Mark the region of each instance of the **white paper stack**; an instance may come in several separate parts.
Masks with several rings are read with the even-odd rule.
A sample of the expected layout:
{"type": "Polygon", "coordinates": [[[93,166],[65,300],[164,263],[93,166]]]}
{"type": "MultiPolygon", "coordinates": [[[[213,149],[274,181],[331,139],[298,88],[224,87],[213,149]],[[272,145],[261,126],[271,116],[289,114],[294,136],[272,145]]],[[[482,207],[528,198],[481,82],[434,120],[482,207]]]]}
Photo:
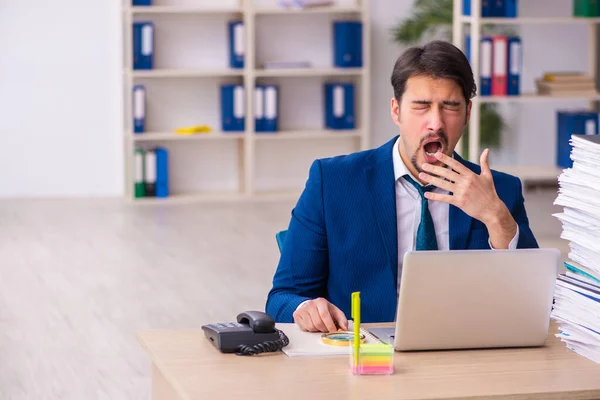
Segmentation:
{"type": "Polygon", "coordinates": [[[562,223],[562,238],[569,241],[570,251],[568,255],[569,260],[564,264],[568,271],[558,277],[555,290],[554,305],[551,316],[559,323],[560,333],[556,335],[572,350],[600,364],[600,135],[572,135],[570,143],[572,147],[571,156],[573,166],[563,171],[559,178],[559,192],[554,204],[564,207],[563,213],[554,214],[562,223]]]}

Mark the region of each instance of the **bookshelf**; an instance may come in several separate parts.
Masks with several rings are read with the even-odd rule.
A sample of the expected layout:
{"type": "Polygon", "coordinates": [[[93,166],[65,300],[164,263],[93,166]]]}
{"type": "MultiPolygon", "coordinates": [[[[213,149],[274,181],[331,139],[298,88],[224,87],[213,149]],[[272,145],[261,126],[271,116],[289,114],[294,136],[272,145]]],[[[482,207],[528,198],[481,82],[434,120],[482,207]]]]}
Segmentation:
{"type": "MultiPolygon", "coordinates": [[[[124,63],[123,67],[124,91],[125,192],[127,199],[139,204],[170,203],[185,203],[205,200],[214,201],[293,198],[301,192],[310,163],[316,157],[340,154],[367,149],[369,145],[370,121],[368,96],[370,92],[370,24],[368,0],[336,0],[334,5],[300,9],[279,7],[276,0],[154,0],[152,6],[131,6],[131,0],[123,0],[124,63]],[[320,51],[309,68],[263,69],[265,40],[273,40],[269,26],[291,22],[292,38],[279,47],[300,47],[300,53],[307,51],[293,34],[301,31],[303,24],[320,24],[319,33],[332,32],[332,20],[348,19],[362,22],[362,68],[333,68],[331,44],[316,46],[320,51]],[[134,149],[161,146],[169,150],[170,195],[166,198],[136,198],[133,191],[135,171],[134,149]],[[324,128],[322,84],[331,80],[355,83],[356,130],[331,130],[324,128]],[[225,83],[244,84],[245,130],[238,132],[221,132],[219,86],[225,83]],[[279,128],[277,132],[261,133],[254,130],[255,97],[254,86],[262,83],[279,85],[279,128]],[[133,50],[132,25],[134,21],[150,21],[154,23],[154,68],[150,70],[133,70],[133,50]],[[227,32],[227,23],[231,20],[244,20],[244,69],[229,68],[227,32]],[[138,135],[133,132],[132,88],[137,84],[147,85],[147,101],[153,103],[146,108],[146,131],[138,135]],[[305,125],[295,114],[295,92],[300,91],[312,117],[305,125]],[[204,124],[211,126],[213,132],[188,135],[175,134],[176,127],[204,124]],[[294,186],[286,185],[286,171],[296,177],[294,186]],[[276,157],[291,162],[286,166],[277,165],[276,157]],[[196,49],[191,44],[197,35],[199,42],[196,49]],[[278,176],[270,180],[270,172],[277,172],[278,176]],[[205,32],[211,39],[199,39],[205,32]]],[[[320,40],[332,42],[333,38],[331,33],[320,40]]]]}
{"type": "MultiPolygon", "coordinates": [[[[588,26],[589,40],[587,73],[597,82],[597,24],[600,23],[600,18],[567,16],[563,17],[520,17],[513,18],[481,17],[482,0],[471,0],[471,16],[463,16],[463,0],[453,0],[452,43],[464,51],[465,47],[464,38],[467,32],[471,37],[470,47],[471,63],[474,75],[480,77],[480,49],[479,44],[483,27],[487,25],[509,25],[515,27],[527,25],[580,25],[588,26]]],[[[555,95],[543,95],[535,93],[522,93],[517,96],[477,96],[472,99],[472,111],[469,126],[470,137],[468,145],[470,161],[479,162],[479,156],[481,152],[480,141],[480,108],[482,104],[491,103],[499,104],[520,103],[529,103],[578,102],[589,102],[591,107],[595,107],[595,103],[600,99],[600,93],[591,94],[555,95]]],[[[492,165],[492,168],[518,176],[525,184],[548,183],[555,183],[562,169],[555,166],[538,166],[492,165]]],[[[462,140],[457,147],[462,148],[462,140]]],[[[478,88],[480,83],[477,77],[478,88]]],[[[547,69],[552,70],[552,66],[547,69]]]]}

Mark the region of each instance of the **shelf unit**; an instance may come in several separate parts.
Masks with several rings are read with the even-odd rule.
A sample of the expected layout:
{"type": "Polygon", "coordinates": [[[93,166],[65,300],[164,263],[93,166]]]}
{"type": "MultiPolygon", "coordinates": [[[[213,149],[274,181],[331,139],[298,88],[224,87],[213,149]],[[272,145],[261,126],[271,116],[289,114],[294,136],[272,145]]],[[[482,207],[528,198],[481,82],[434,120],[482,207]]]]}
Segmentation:
{"type": "MultiPolygon", "coordinates": [[[[481,17],[482,0],[471,0],[471,16],[463,16],[463,0],[453,0],[453,23],[452,40],[453,44],[464,51],[465,44],[464,42],[465,32],[467,28],[471,38],[471,62],[473,73],[479,87],[480,65],[480,50],[479,46],[483,25],[528,25],[543,24],[547,25],[562,24],[586,25],[589,27],[588,72],[597,82],[596,50],[597,46],[597,24],[600,23],[600,18],[578,17],[519,17],[513,18],[481,17]]],[[[518,96],[477,96],[472,99],[472,108],[469,126],[469,160],[473,162],[479,162],[480,149],[480,106],[485,103],[520,103],[566,101],[588,101],[593,108],[596,101],[600,100],[600,94],[564,95],[541,95],[534,93],[525,93],[518,96]]],[[[551,182],[557,182],[557,178],[562,170],[553,166],[528,166],[524,167],[514,166],[491,166],[495,169],[513,174],[521,178],[524,183],[551,182]]],[[[458,143],[457,148],[461,149],[463,145],[462,140],[458,143]]]]}
{"type": "MultiPolygon", "coordinates": [[[[336,5],[302,9],[278,8],[276,0],[270,5],[265,5],[265,0],[240,0],[235,7],[219,7],[220,1],[213,1],[213,8],[205,5],[211,1],[194,0],[198,5],[162,5],[170,0],[157,0],[159,5],[130,7],[131,0],[123,0],[124,62],[123,66],[125,107],[124,113],[125,169],[125,191],[127,199],[141,203],[172,202],[178,203],[204,200],[255,199],[270,199],[297,196],[302,188],[279,190],[257,190],[255,183],[256,179],[257,147],[262,143],[280,142],[296,146],[301,141],[313,143],[317,146],[327,140],[341,141],[353,151],[365,150],[369,147],[370,121],[368,95],[370,91],[370,24],[368,0],[337,0],[336,5]],[[156,128],[150,125],[150,131],[140,134],[132,133],[132,88],[138,82],[159,82],[162,86],[178,82],[216,80],[224,83],[229,79],[243,84],[245,91],[245,130],[241,132],[219,132],[220,124],[212,126],[213,132],[207,134],[179,135],[174,133],[175,126],[156,128]],[[164,67],[155,63],[153,70],[132,70],[132,22],[139,20],[159,20],[163,18],[193,18],[197,17],[208,18],[240,19],[244,21],[245,39],[245,60],[243,69],[221,68],[190,68],[164,67]],[[257,31],[264,22],[272,23],[282,16],[311,19],[316,16],[328,16],[332,18],[347,18],[363,22],[363,68],[337,68],[325,65],[317,65],[313,68],[293,69],[263,69],[257,62],[257,31]],[[237,188],[232,191],[207,190],[203,191],[173,191],[169,197],[164,199],[144,198],[137,199],[133,196],[134,152],[135,147],[158,144],[165,146],[204,146],[210,143],[228,143],[237,147],[237,188]],[[355,101],[357,124],[356,130],[345,131],[329,130],[312,126],[300,129],[294,126],[286,127],[279,112],[280,130],[272,133],[254,132],[254,85],[266,81],[330,79],[352,80],[355,84],[355,101]],[[269,21],[262,21],[263,16],[268,17],[269,21]]],[[[283,105],[281,92],[278,99],[280,111],[283,105]]],[[[225,35],[226,25],[216,34],[225,35]]],[[[225,67],[229,60],[219,60],[225,67]]],[[[219,106],[219,98],[215,97],[213,101],[219,106]]],[[[302,172],[305,176],[309,169],[303,168],[302,172]]],[[[320,115],[314,119],[322,120],[320,115]]],[[[155,28],[155,36],[159,34],[155,28]]]]}

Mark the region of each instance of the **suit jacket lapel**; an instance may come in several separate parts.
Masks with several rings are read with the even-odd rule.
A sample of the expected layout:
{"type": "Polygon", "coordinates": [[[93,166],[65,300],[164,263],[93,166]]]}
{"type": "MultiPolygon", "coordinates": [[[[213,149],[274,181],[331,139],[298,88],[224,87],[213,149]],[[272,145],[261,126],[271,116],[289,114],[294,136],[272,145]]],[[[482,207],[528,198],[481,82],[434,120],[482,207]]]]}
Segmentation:
{"type": "MultiPolygon", "coordinates": [[[[460,250],[466,248],[469,238],[471,228],[472,218],[460,209],[450,204],[449,209],[449,244],[450,250],[460,250]]],[[[471,169],[457,153],[454,153],[454,158],[462,164],[471,169]]]]}
{"type": "Polygon", "coordinates": [[[369,158],[370,164],[365,170],[369,195],[371,199],[372,207],[386,251],[388,262],[396,282],[398,278],[398,250],[397,229],[396,200],[394,174],[392,156],[392,152],[397,137],[374,151],[369,158]]]}

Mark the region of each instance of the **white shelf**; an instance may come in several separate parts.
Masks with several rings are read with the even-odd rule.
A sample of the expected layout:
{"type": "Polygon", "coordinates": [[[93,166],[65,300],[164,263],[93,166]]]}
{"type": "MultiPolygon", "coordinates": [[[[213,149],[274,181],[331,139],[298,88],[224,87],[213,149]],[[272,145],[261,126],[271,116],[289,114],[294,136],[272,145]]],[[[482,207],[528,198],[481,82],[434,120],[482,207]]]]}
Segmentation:
{"type": "Polygon", "coordinates": [[[576,94],[570,95],[550,95],[528,94],[523,94],[519,96],[480,96],[478,100],[482,103],[499,103],[522,102],[534,102],[557,101],[566,101],[570,100],[575,101],[589,101],[600,100],[600,93],[594,95],[588,94],[584,94],[580,95],[576,94]]]}
{"type": "Polygon", "coordinates": [[[130,134],[131,138],[136,142],[157,141],[186,141],[209,140],[221,140],[244,139],[244,132],[222,132],[200,133],[188,135],[185,135],[168,132],[146,132],[141,134],[130,134]]]}
{"type": "Polygon", "coordinates": [[[271,133],[267,132],[256,132],[255,135],[256,140],[287,140],[310,139],[326,139],[349,138],[353,137],[358,138],[362,135],[360,130],[297,130],[293,131],[280,131],[271,133]]]}
{"type": "Polygon", "coordinates": [[[242,13],[242,9],[238,8],[210,8],[194,6],[134,6],[126,9],[134,15],[163,14],[209,14],[207,15],[223,14],[242,13]]]}
{"type": "Polygon", "coordinates": [[[155,205],[165,204],[169,205],[176,204],[188,204],[200,202],[223,202],[246,201],[269,201],[292,200],[297,199],[301,192],[294,190],[288,191],[267,191],[257,192],[250,196],[235,191],[227,192],[211,192],[183,194],[172,194],[165,198],[148,197],[138,198],[132,198],[128,201],[138,204],[155,205]]]}
{"type": "MultiPolygon", "coordinates": [[[[257,160],[259,143],[282,140],[307,140],[307,152],[325,147],[364,150],[369,147],[370,105],[370,50],[371,42],[369,8],[370,0],[356,0],[356,6],[336,6],[301,9],[256,6],[253,0],[242,0],[237,3],[227,2],[228,7],[220,0],[196,0],[205,6],[161,6],[133,7],[123,4],[124,45],[123,76],[125,84],[124,99],[124,117],[127,125],[122,134],[126,150],[124,168],[127,198],[137,204],[176,204],[206,201],[296,199],[302,188],[270,192],[260,191],[255,182],[260,180],[255,169],[263,165],[257,160]],[[255,106],[254,85],[266,78],[296,78],[302,81],[290,83],[304,85],[304,81],[314,84],[314,78],[343,77],[356,83],[356,110],[361,129],[343,131],[322,129],[293,129],[274,132],[255,132],[254,112],[255,106]],[[194,16],[205,15],[216,20],[207,30],[207,35],[220,35],[214,43],[220,49],[207,49],[207,58],[226,58],[229,53],[222,36],[228,35],[226,22],[220,17],[234,15],[244,20],[244,37],[245,69],[231,69],[226,62],[213,68],[156,68],[149,70],[131,70],[133,39],[131,25],[140,15],[154,20],[162,16],[177,18],[188,15],[194,16]],[[329,53],[311,68],[263,69],[257,53],[257,28],[267,24],[295,24],[301,27],[307,22],[330,23],[314,17],[321,15],[340,16],[346,14],[363,22],[363,68],[337,68],[329,66],[329,53]],[[161,117],[167,120],[162,125],[170,128],[178,120],[188,120],[187,112],[211,113],[214,118],[210,126],[217,126],[219,98],[212,89],[208,92],[199,87],[197,94],[191,94],[190,86],[198,82],[186,82],[184,78],[231,78],[244,86],[245,131],[241,132],[215,132],[183,135],[167,131],[156,131],[137,134],[130,131],[133,118],[132,86],[141,81],[154,80],[151,95],[151,113],[159,108],[161,117]],[[214,179],[221,179],[221,175],[235,176],[235,185],[224,186],[235,190],[224,192],[197,192],[203,185],[187,176],[176,176],[172,179],[180,184],[167,198],[133,198],[133,184],[135,169],[134,150],[155,143],[167,142],[162,145],[181,152],[186,169],[178,165],[169,173],[186,174],[196,165],[195,152],[208,155],[223,148],[225,159],[232,160],[227,171],[214,179]],[[210,110],[183,109],[172,103],[172,99],[186,103],[195,96],[202,96],[200,104],[209,104],[210,110]],[[299,19],[292,21],[277,18],[286,15],[307,15],[307,20],[299,19]],[[169,102],[163,115],[162,100],[169,102]]],[[[161,32],[157,29],[154,33],[166,41],[171,33],[176,40],[170,40],[168,49],[161,45],[163,59],[174,60],[171,65],[196,65],[198,54],[182,54],[181,61],[175,56],[186,51],[184,44],[196,43],[197,39],[193,32],[169,32],[166,23],[161,32]]],[[[288,142],[261,147],[285,148],[288,142]]],[[[161,125],[152,115],[150,125],[161,125]]],[[[292,117],[288,123],[292,126],[304,126],[294,122],[292,117]]],[[[187,19],[186,23],[192,26],[195,22],[187,19]]],[[[282,47],[291,44],[279,41],[282,47]]],[[[285,97],[284,104],[291,100],[285,97]]]]}
{"type": "Polygon", "coordinates": [[[243,76],[243,70],[239,69],[223,68],[225,69],[164,69],[142,70],[134,70],[126,69],[125,72],[135,78],[191,78],[214,77],[239,77],[243,76]]]}
{"type": "Polygon", "coordinates": [[[230,201],[240,199],[240,194],[237,192],[231,191],[233,192],[214,192],[183,194],[171,194],[167,197],[163,198],[150,197],[132,198],[131,201],[141,204],[148,204],[152,205],[161,204],[181,204],[192,203],[200,201],[230,201]]]}
{"type": "Polygon", "coordinates": [[[255,70],[255,77],[308,77],[312,76],[316,77],[323,76],[354,76],[361,75],[365,69],[361,68],[288,68],[290,69],[285,68],[281,69],[259,69],[255,70]]]}
{"type": "MultiPolygon", "coordinates": [[[[593,24],[600,23],[600,18],[572,17],[528,17],[506,18],[481,17],[477,20],[482,24],[511,25],[548,24],[593,24]]],[[[461,16],[460,19],[462,23],[473,23],[474,19],[472,16],[461,16]]]]}
{"type": "Polygon", "coordinates": [[[328,6],[327,6],[322,7],[300,8],[289,8],[267,7],[258,8],[254,12],[258,15],[291,15],[314,14],[333,14],[356,13],[360,13],[361,9],[357,7],[328,6]]]}
{"type": "Polygon", "coordinates": [[[549,183],[558,182],[558,176],[562,173],[563,169],[552,166],[529,166],[501,165],[499,166],[491,166],[492,169],[495,170],[519,177],[523,183],[549,183]]]}

